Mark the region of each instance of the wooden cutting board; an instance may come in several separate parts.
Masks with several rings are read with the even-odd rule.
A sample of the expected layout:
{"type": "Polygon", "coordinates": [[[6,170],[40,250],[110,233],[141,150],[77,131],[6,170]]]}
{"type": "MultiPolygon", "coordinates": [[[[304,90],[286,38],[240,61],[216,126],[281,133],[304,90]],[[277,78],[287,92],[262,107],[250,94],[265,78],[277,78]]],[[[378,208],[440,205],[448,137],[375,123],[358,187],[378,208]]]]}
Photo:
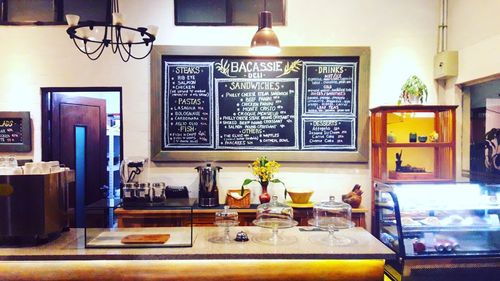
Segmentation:
{"type": "Polygon", "coordinates": [[[135,235],[128,235],[122,238],[121,241],[124,244],[162,244],[166,242],[170,238],[170,234],[151,234],[139,235],[133,234],[135,235]]]}

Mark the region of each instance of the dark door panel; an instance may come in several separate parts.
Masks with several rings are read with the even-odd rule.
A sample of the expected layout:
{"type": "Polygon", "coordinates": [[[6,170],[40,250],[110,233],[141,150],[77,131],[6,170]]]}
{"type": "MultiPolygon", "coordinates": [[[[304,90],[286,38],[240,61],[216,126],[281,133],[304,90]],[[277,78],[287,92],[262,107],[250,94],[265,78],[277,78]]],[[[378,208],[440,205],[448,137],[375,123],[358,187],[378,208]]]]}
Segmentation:
{"type": "MultiPolygon", "coordinates": [[[[84,204],[88,205],[102,198],[101,188],[106,182],[106,101],[102,99],[69,96],[64,94],[54,93],[52,96],[51,109],[51,117],[52,159],[57,160],[61,163],[72,169],[76,169],[77,141],[76,143],[77,128],[84,128],[84,135],[85,154],[78,157],[83,157],[84,161],[84,176],[83,185],[84,191],[78,192],[74,190],[70,190],[69,194],[70,198],[69,203],[70,208],[74,208],[77,194],[84,194],[85,199],[84,204]]],[[[83,171],[76,171],[77,175],[83,171]]],[[[79,186],[78,181],[76,186],[79,186]]]]}

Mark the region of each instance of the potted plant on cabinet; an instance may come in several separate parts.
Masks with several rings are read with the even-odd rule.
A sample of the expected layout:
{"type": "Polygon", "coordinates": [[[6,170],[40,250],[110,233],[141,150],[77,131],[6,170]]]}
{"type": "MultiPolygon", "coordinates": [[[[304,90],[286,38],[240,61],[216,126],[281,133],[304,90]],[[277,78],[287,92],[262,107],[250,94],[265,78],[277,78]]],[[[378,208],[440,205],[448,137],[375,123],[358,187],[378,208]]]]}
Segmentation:
{"type": "Polygon", "coordinates": [[[405,104],[423,104],[427,100],[428,92],[427,87],[416,75],[412,75],[412,76],[408,78],[401,88],[401,93],[398,101],[398,105],[405,104]]]}

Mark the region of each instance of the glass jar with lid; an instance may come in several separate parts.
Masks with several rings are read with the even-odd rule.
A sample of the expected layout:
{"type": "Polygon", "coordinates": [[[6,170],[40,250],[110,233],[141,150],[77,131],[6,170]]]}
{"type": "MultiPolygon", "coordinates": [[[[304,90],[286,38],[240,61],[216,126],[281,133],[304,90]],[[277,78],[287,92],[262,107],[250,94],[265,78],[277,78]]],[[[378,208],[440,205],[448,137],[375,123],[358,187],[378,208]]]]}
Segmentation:
{"type": "Polygon", "coordinates": [[[165,183],[163,182],[156,182],[151,184],[150,194],[153,202],[162,202],[166,199],[165,194],[165,183]]]}
{"type": "Polygon", "coordinates": [[[231,210],[229,206],[224,206],[224,209],[215,213],[215,220],[214,224],[218,226],[234,226],[239,224],[238,215],[237,211],[231,210]]]}
{"type": "Polygon", "coordinates": [[[315,204],[313,208],[313,218],[308,221],[310,225],[330,231],[328,237],[324,237],[319,241],[332,245],[345,245],[353,242],[351,239],[333,234],[338,230],[352,228],[354,224],[351,219],[352,207],[348,204],[341,202],[336,202],[334,196],[330,196],[329,201],[320,202],[315,204]]]}
{"type": "Polygon", "coordinates": [[[137,201],[140,202],[147,203],[151,201],[150,192],[150,184],[148,183],[136,183],[135,186],[135,193],[137,201]]]}
{"type": "Polygon", "coordinates": [[[239,225],[238,212],[229,209],[229,206],[224,206],[224,209],[215,213],[215,219],[214,224],[221,227],[224,227],[224,236],[216,236],[209,238],[209,241],[215,243],[227,243],[231,242],[230,235],[230,231],[229,227],[239,225]]]}

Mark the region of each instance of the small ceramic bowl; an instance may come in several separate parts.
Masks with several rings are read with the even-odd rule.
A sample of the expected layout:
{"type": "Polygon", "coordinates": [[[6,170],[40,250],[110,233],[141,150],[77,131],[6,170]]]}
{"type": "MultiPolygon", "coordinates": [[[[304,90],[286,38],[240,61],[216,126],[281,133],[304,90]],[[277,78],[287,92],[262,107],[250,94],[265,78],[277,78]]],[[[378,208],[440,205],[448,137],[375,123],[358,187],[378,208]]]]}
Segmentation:
{"type": "Polygon", "coordinates": [[[418,140],[419,142],[423,142],[423,143],[427,141],[427,136],[418,136],[418,140]]]}
{"type": "Polygon", "coordinates": [[[298,204],[304,204],[308,203],[311,196],[312,196],[313,192],[312,190],[300,190],[288,189],[287,192],[291,198],[293,203],[298,204]]]}

